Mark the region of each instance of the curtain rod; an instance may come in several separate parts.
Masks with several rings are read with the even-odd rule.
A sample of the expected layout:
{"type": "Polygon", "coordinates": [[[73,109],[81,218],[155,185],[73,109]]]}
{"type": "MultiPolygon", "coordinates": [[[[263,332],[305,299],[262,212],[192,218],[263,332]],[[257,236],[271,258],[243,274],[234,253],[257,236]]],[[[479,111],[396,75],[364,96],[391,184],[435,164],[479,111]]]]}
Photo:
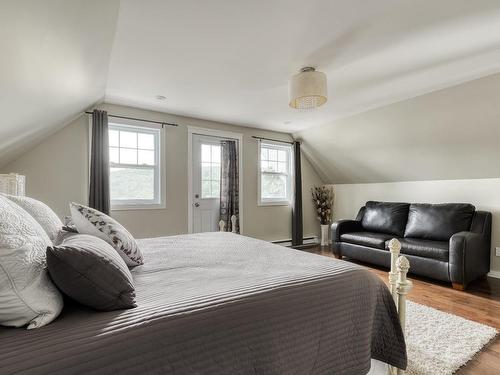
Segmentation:
{"type": "MultiPolygon", "coordinates": [[[[290,144],[292,145],[296,142],[285,141],[268,138],[255,136],[253,136],[251,137],[257,139],[262,140],[266,140],[274,142],[290,144]]],[[[299,143],[301,143],[300,141],[299,143]]]]}
{"type": "MultiPolygon", "coordinates": [[[[178,125],[179,124],[165,122],[150,120],[136,118],[123,116],[113,115],[108,114],[108,117],[118,118],[123,119],[139,121],[151,123],[159,124],[163,127],[165,125],[173,126],[177,127],[178,125]]],[[[91,114],[94,112],[89,111],[85,111],[85,114],[91,114]]]]}

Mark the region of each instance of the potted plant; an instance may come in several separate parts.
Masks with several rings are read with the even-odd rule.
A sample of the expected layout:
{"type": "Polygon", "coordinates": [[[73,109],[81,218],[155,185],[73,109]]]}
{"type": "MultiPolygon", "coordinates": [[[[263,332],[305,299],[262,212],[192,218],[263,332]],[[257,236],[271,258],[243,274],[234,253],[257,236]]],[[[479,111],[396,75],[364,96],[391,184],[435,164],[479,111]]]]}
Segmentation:
{"type": "Polygon", "coordinates": [[[311,189],[312,197],[313,202],[316,209],[317,217],[320,222],[321,226],[321,246],[327,246],[329,243],[329,224],[331,223],[333,216],[333,211],[334,193],[332,188],[327,186],[316,186],[311,189]]]}

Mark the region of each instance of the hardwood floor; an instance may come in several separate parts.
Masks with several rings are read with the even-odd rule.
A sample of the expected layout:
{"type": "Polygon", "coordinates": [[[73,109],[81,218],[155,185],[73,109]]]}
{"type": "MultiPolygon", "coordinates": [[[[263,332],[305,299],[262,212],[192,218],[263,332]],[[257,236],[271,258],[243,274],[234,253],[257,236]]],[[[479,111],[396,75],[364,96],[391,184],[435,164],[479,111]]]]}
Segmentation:
{"type": "MultiPolygon", "coordinates": [[[[494,327],[500,331],[500,279],[490,278],[475,281],[468,286],[466,291],[454,290],[450,284],[441,283],[411,275],[409,277],[413,283],[413,287],[408,296],[409,300],[425,305],[481,323],[494,327]]],[[[500,341],[498,337],[455,374],[459,375],[496,375],[500,374],[500,341]]],[[[301,249],[329,257],[334,257],[329,248],[315,247],[301,249]]],[[[387,283],[387,270],[356,262],[367,267],[387,283]]]]}

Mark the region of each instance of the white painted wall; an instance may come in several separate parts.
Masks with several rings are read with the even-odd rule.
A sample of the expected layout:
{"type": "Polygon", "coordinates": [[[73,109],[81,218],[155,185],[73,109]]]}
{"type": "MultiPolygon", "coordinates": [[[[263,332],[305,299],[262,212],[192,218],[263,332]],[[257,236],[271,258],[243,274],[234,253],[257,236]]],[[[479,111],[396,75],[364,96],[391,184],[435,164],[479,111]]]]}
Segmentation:
{"type": "Polygon", "coordinates": [[[346,218],[351,219],[355,217],[359,209],[367,200],[431,203],[463,202],[475,205],[478,210],[491,211],[493,216],[492,231],[491,269],[500,273],[500,257],[495,257],[494,246],[500,246],[500,178],[486,179],[443,180],[357,184],[340,184],[334,185],[335,197],[334,216],[336,220],[346,218]]]}

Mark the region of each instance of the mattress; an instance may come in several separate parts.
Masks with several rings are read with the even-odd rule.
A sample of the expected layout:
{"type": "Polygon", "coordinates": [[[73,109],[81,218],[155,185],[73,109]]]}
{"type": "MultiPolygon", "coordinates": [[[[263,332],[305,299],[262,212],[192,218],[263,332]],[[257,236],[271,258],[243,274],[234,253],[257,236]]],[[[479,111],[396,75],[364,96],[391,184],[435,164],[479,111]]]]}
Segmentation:
{"type": "Polygon", "coordinates": [[[229,233],[204,233],[138,240],[145,256],[145,264],[132,270],[135,283],[138,307],[132,309],[109,312],[95,312],[67,301],[62,315],[50,325],[34,330],[0,328],[0,373],[5,374],[312,374],[367,374],[372,358],[403,368],[407,366],[404,340],[393,301],[387,288],[380,279],[362,267],[342,261],[286,248],[255,239],[229,233]]]}

